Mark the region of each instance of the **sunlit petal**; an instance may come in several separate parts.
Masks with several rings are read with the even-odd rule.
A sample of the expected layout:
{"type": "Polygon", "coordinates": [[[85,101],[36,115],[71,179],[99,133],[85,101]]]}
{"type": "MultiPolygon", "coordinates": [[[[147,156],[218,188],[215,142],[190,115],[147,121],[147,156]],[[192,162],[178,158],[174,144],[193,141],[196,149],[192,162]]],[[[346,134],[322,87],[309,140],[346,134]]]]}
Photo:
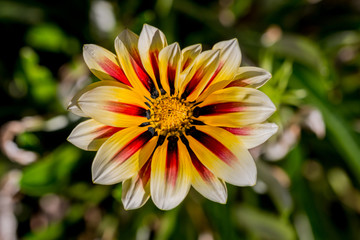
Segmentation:
{"type": "Polygon", "coordinates": [[[223,41],[218,43],[213,46],[213,50],[220,50],[219,63],[216,70],[208,81],[205,87],[202,91],[199,97],[198,101],[201,101],[207,97],[208,95],[217,90],[224,88],[234,77],[238,68],[239,68],[241,61],[241,53],[239,45],[237,39],[233,39],[231,40],[223,41]]]}
{"type": "Polygon", "coordinates": [[[266,120],[276,109],[271,100],[263,93],[256,89],[239,87],[232,87],[216,91],[207,97],[205,101],[200,104],[195,115],[199,115],[198,120],[202,121],[208,125],[230,127],[239,127],[262,122],[266,120]]]}
{"type": "Polygon", "coordinates": [[[98,150],[103,143],[110,137],[117,132],[123,129],[123,128],[114,127],[105,125],[98,122],[92,119],[90,119],[81,123],[74,128],[67,140],[76,146],[80,148],[85,150],[94,151],[98,150]]]}
{"type": "Polygon", "coordinates": [[[189,191],[191,180],[191,176],[189,156],[183,143],[174,137],[169,138],[159,147],[156,150],[153,157],[151,167],[151,181],[150,186],[152,199],[158,208],[165,210],[171,209],[177,206],[185,197],[189,191]]]}
{"type": "Polygon", "coordinates": [[[196,58],[201,52],[202,48],[201,44],[196,44],[187,47],[182,50],[182,59],[181,68],[181,72],[183,72],[191,68],[196,58]]]}
{"type": "Polygon", "coordinates": [[[189,73],[185,78],[180,89],[180,93],[183,98],[189,101],[195,101],[207,84],[207,83],[218,67],[220,51],[218,50],[209,50],[203,52],[196,57],[194,64],[189,73]]]}
{"type": "Polygon", "coordinates": [[[159,54],[159,67],[161,83],[163,88],[166,92],[170,94],[174,94],[175,90],[179,90],[174,86],[177,86],[179,81],[180,70],[181,56],[180,48],[178,44],[174,43],[162,49],[159,54]]]}
{"type": "Polygon", "coordinates": [[[240,67],[237,71],[237,72],[233,80],[225,87],[232,87],[236,86],[241,87],[247,87],[258,88],[265,84],[271,77],[271,74],[267,71],[261,68],[255,67],[240,67]]]}
{"type": "Polygon", "coordinates": [[[253,124],[248,126],[237,128],[224,127],[224,129],[232,133],[238,137],[239,141],[240,141],[244,144],[247,149],[253,148],[263,143],[267,140],[274,134],[277,132],[278,128],[277,124],[271,123],[265,123],[261,124],[253,124]]]}
{"type": "Polygon", "coordinates": [[[84,93],[78,100],[78,104],[83,112],[88,116],[101,123],[112,126],[119,127],[125,127],[137,125],[147,121],[146,116],[146,109],[147,107],[140,96],[128,89],[114,86],[109,86],[99,85],[84,93]]]}
{"type": "Polygon", "coordinates": [[[124,73],[122,69],[119,65],[116,55],[105,49],[99,46],[92,44],[86,44],[83,48],[83,56],[86,63],[93,74],[102,80],[116,80],[120,82],[130,86],[130,83],[124,73]]]}
{"type": "Polygon", "coordinates": [[[255,164],[250,154],[245,147],[232,133],[220,128],[208,126],[196,126],[196,128],[189,132],[187,138],[189,142],[189,146],[204,166],[205,166],[218,177],[234,185],[241,186],[254,185],[256,181],[256,173],[257,173],[255,164]]]}
{"type": "Polygon", "coordinates": [[[157,84],[158,88],[161,88],[161,84],[160,79],[158,61],[159,61],[158,57],[159,53],[163,48],[167,46],[167,41],[165,35],[158,29],[145,23],[139,37],[138,47],[142,63],[146,71],[154,81],[157,84]]]}
{"type": "Polygon", "coordinates": [[[136,175],[131,178],[124,181],[122,185],[122,201],[125,209],[127,210],[140,208],[142,206],[146,203],[150,196],[150,182],[151,164],[151,160],[152,154],[146,162],[138,172],[136,175]]]}
{"type": "Polygon", "coordinates": [[[131,84],[136,90],[137,92],[141,93],[145,96],[149,97],[157,92],[156,86],[154,82],[143,67],[137,47],[138,43],[138,36],[130,31],[125,29],[123,32],[119,34],[115,40],[115,49],[120,63],[123,69],[131,84]]]}
{"type": "Polygon", "coordinates": [[[105,185],[118,183],[127,179],[131,178],[136,175],[141,168],[148,159],[155,147],[157,139],[153,138],[153,134],[145,128],[137,127],[130,127],[116,133],[105,142],[103,144],[98,151],[95,157],[92,167],[92,175],[94,183],[105,184],[105,185]]]}
{"type": "Polygon", "coordinates": [[[221,203],[226,203],[227,197],[227,190],[226,185],[224,181],[219,179],[208,169],[204,166],[196,155],[189,146],[188,149],[192,165],[192,186],[200,193],[207,198],[213,201],[221,203]]]}
{"type": "Polygon", "coordinates": [[[75,94],[75,95],[69,103],[67,109],[73,113],[79,116],[86,117],[90,117],[84,113],[80,108],[78,104],[78,101],[81,96],[85,93],[97,87],[102,86],[113,86],[120,87],[128,89],[130,88],[127,85],[119,83],[119,82],[112,81],[108,81],[104,80],[105,81],[101,81],[93,83],[87,86],[75,94]]]}

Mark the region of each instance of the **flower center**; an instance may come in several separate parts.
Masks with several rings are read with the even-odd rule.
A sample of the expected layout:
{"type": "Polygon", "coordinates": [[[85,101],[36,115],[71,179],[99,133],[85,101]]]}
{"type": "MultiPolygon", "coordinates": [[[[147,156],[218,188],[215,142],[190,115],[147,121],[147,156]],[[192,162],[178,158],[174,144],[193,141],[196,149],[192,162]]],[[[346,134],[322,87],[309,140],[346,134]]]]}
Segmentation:
{"type": "Polygon", "coordinates": [[[163,135],[178,136],[181,132],[185,132],[186,129],[190,128],[191,119],[192,115],[192,106],[187,102],[180,100],[176,97],[172,96],[161,96],[154,101],[150,109],[150,121],[154,128],[158,133],[159,135],[163,135]]]}

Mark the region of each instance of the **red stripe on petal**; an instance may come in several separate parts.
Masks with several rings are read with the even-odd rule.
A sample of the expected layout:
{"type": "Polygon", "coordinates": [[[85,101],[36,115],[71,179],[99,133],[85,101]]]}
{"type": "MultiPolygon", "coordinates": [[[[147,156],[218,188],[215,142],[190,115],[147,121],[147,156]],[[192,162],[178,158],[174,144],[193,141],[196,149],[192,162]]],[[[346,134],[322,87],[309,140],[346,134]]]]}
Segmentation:
{"type": "Polygon", "coordinates": [[[175,90],[175,85],[176,69],[174,67],[169,64],[167,70],[167,76],[168,82],[170,89],[170,94],[174,94],[175,90]]]}
{"type": "Polygon", "coordinates": [[[189,57],[185,62],[183,66],[181,71],[184,71],[190,64],[191,59],[190,61],[189,57]]]}
{"type": "Polygon", "coordinates": [[[131,63],[138,78],[144,87],[151,93],[153,93],[156,89],[154,84],[151,78],[150,77],[143,68],[142,66],[138,65],[136,61],[132,58],[129,59],[131,59],[131,63]]]}
{"type": "MultiPolygon", "coordinates": [[[[223,62],[220,62],[219,65],[212,76],[211,79],[210,79],[205,87],[202,92],[204,92],[213,81],[218,74],[222,68],[224,64],[223,62]]],[[[227,79],[222,79],[225,80],[227,79]]]]}
{"type": "Polygon", "coordinates": [[[184,99],[190,95],[196,88],[201,81],[205,73],[203,68],[199,68],[195,73],[191,79],[186,86],[186,87],[183,94],[182,93],[182,98],[184,98],[184,99]]]}
{"type": "Polygon", "coordinates": [[[140,170],[139,172],[139,176],[141,183],[144,189],[148,182],[149,182],[151,174],[151,159],[153,154],[151,154],[149,158],[140,170]]]}
{"type": "Polygon", "coordinates": [[[225,103],[220,103],[208,105],[200,108],[199,113],[201,115],[216,115],[221,114],[232,113],[242,111],[247,107],[241,102],[227,102],[225,103]]]}
{"type": "Polygon", "coordinates": [[[113,112],[118,113],[135,116],[146,116],[146,110],[143,108],[135,105],[118,102],[110,101],[108,101],[107,104],[104,105],[104,109],[113,112]]]}
{"type": "Polygon", "coordinates": [[[219,141],[211,136],[203,132],[196,129],[192,130],[189,134],[205,147],[209,150],[215,155],[223,161],[229,165],[233,162],[237,160],[236,156],[224,145],[219,141]]]}
{"type": "Polygon", "coordinates": [[[124,128],[108,126],[103,126],[96,130],[99,134],[95,139],[107,138],[110,137],[117,132],[123,129],[124,129],[124,128]]]}
{"type": "Polygon", "coordinates": [[[129,86],[131,86],[130,82],[128,80],[123,71],[119,66],[109,59],[107,58],[103,58],[103,60],[99,62],[100,67],[104,69],[104,71],[110,75],[112,77],[120,82],[125,84],[129,86]]]}
{"type": "Polygon", "coordinates": [[[212,179],[214,175],[203,165],[193,151],[189,148],[188,147],[189,154],[193,165],[201,177],[205,182],[210,182],[212,179]]]}
{"type": "Polygon", "coordinates": [[[225,88],[234,87],[245,87],[249,85],[248,83],[247,83],[243,80],[237,80],[233,81],[226,86],[225,88]]]}
{"type": "Polygon", "coordinates": [[[251,129],[250,127],[234,128],[228,127],[224,127],[222,128],[234,134],[235,135],[237,135],[246,136],[251,134],[251,129]]]}
{"type": "Polygon", "coordinates": [[[157,50],[149,52],[149,56],[151,65],[155,76],[156,81],[160,89],[162,88],[162,86],[160,80],[159,74],[158,57],[158,53],[160,53],[157,50]]]}
{"type": "Polygon", "coordinates": [[[177,140],[179,139],[174,140],[170,138],[169,139],[169,143],[168,143],[166,160],[165,173],[165,179],[173,186],[177,185],[176,184],[178,174],[179,166],[179,162],[178,147],[177,140]]]}
{"type": "Polygon", "coordinates": [[[145,143],[149,141],[153,136],[150,131],[145,131],[137,136],[121,149],[114,155],[113,161],[117,161],[117,162],[121,163],[128,159],[129,158],[143,147],[145,143]]]}

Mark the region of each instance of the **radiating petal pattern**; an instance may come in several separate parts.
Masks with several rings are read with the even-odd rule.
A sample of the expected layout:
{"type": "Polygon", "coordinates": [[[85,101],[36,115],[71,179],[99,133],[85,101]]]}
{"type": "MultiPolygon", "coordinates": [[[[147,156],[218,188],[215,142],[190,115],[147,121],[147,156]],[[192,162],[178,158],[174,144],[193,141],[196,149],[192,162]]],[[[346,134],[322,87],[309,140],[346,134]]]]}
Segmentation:
{"type": "Polygon", "coordinates": [[[196,58],[201,52],[202,48],[201,44],[197,44],[186,47],[182,50],[181,55],[182,53],[181,69],[181,73],[185,72],[189,72],[187,71],[190,70],[196,58]]]}
{"type": "Polygon", "coordinates": [[[275,111],[275,106],[265,94],[256,89],[264,84],[272,75],[266,71],[255,67],[240,67],[241,59],[240,47],[236,39],[216,43],[211,50],[203,51],[200,43],[181,49],[178,43],[168,44],[165,36],[159,29],[145,24],[139,36],[129,30],[122,31],[115,40],[116,55],[98,46],[90,44],[84,46],[84,58],[91,71],[102,81],[89,85],[74,96],[67,108],[76,115],[91,118],[76,126],[67,140],[85,150],[98,150],[92,165],[92,175],[94,183],[103,184],[113,184],[122,182],[122,201],[125,209],[136,209],[144,205],[150,197],[158,208],[168,210],[177,207],[186,196],[191,186],[201,194],[212,201],[225,204],[227,200],[227,189],[226,182],[239,186],[251,186],[255,184],[257,172],[255,163],[248,150],[263,143],[277,131],[277,124],[263,122],[275,111]]]}
{"type": "Polygon", "coordinates": [[[71,133],[67,140],[76,146],[82,149],[90,151],[94,151],[98,150],[103,143],[110,137],[117,132],[123,129],[123,128],[114,127],[105,125],[98,122],[92,119],[83,122],[76,126],[71,133]]]}
{"type": "Polygon", "coordinates": [[[237,72],[233,80],[225,87],[236,87],[234,86],[243,87],[247,87],[258,88],[265,84],[271,77],[271,74],[265,70],[257,67],[240,67],[237,71],[237,72]]]}
{"type": "Polygon", "coordinates": [[[120,82],[130,86],[130,83],[124,73],[122,69],[119,65],[116,55],[105,49],[99,46],[92,44],[86,44],[83,48],[83,53],[84,59],[89,68],[93,74],[102,80],[116,80],[120,82]]]}
{"type": "Polygon", "coordinates": [[[101,146],[96,155],[92,167],[92,174],[94,183],[104,184],[107,185],[121,182],[136,175],[154,149],[156,144],[156,138],[153,139],[153,134],[145,128],[135,127],[130,127],[118,132],[111,137],[101,146]]]}
{"type": "Polygon", "coordinates": [[[166,210],[174,208],[183,200],[189,191],[191,180],[191,172],[189,162],[189,156],[183,143],[176,137],[172,137],[167,139],[162,146],[157,148],[152,159],[151,170],[151,181],[150,185],[152,198],[156,206],[161,209],[166,210]]]}
{"type": "Polygon", "coordinates": [[[158,61],[159,61],[158,57],[159,53],[163,48],[167,46],[167,41],[165,35],[158,29],[149,25],[144,24],[143,28],[140,34],[139,39],[138,47],[142,63],[146,71],[156,83],[159,89],[161,88],[158,61]]]}
{"type": "Polygon", "coordinates": [[[250,154],[242,143],[232,134],[224,129],[208,126],[196,126],[196,128],[189,131],[188,139],[190,147],[204,166],[205,166],[218,177],[234,185],[241,186],[254,185],[256,181],[256,166],[250,154]]]}
{"type": "Polygon", "coordinates": [[[151,163],[151,159],[152,155],[151,154],[148,160],[141,168],[135,176],[124,181],[122,187],[122,201],[125,209],[135,209],[139,208],[144,205],[150,196],[150,183],[151,163]]]}
{"type": "Polygon", "coordinates": [[[113,86],[120,87],[124,88],[129,89],[128,86],[125,85],[114,81],[108,81],[104,80],[104,81],[97,82],[89,85],[84,88],[81,90],[76,94],[75,95],[69,103],[67,109],[73,113],[79,116],[85,117],[89,117],[81,110],[78,104],[78,101],[81,96],[85,93],[97,87],[102,86],[113,86]]]}
{"type": "Polygon", "coordinates": [[[78,104],[83,112],[88,116],[101,123],[112,126],[119,127],[124,127],[140,125],[142,123],[146,120],[146,109],[147,107],[139,96],[132,91],[124,88],[112,86],[105,86],[101,84],[82,94],[78,100],[78,104]]]}
{"type": "Polygon", "coordinates": [[[181,58],[181,54],[179,45],[176,43],[174,43],[162,49],[159,54],[159,70],[160,74],[161,84],[164,90],[168,93],[172,95],[175,94],[175,89],[178,90],[178,88],[174,87],[179,85],[179,83],[181,58]]]}
{"type": "Polygon", "coordinates": [[[247,149],[253,148],[263,143],[276,133],[278,129],[277,125],[273,123],[264,123],[262,124],[254,124],[238,128],[224,127],[224,129],[232,133],[238,137],[239,141],[240,141],[244,144],[247,149]]]}
{"type": "Polygon", "coordinates": [[[125,30],[115,39],[115,49],[120,63],[123,68],[125,73],[129,80],[131,84],[136,90],[138,92],[142,93],[144,96],[149,97],[152,95],[157,96],[159,95],[154,82],[143,67],[140,57],[139,52],[136,46],[138,43],[138,36],[129,31],[125,30]],[[132,44],[128,43],[132,41],[132,44]]]}
{"type": "Polygon", "coordinates": [[[246,126],[247,125],[256,123],[260,123],[266,120],[276,109],[274,105],[268,97],[263,93],[255,89],[239,87],[228,88],[219,90],[210,95],[199,105],[194,114],[199,116],[198,120],[213,126],[236,127],[246,126]]]}
{"type": "Polygon", "coordinates": [[[196,57],[194,64],[189,73],[185,78],[180,90],[181,97],[191,102],[195,100],[200,94],[207,84],[207,83],[212,76],[216,70],[219,64],[219,60],[220,50],[209,50],[201,53],[200,55],[196,57]]]}
{"type": "Polygon", "coordinates": [[[224,181],[219,179],[208,169],[204,166],[196,155],[188,145],[187,150],[188,150],[192,165],[191,175],[192,177],[192,186],[200,193],[204,196],[213,201],[221,203],[226,203],[227,197],[227,190],[226,185],[224,181]]]}

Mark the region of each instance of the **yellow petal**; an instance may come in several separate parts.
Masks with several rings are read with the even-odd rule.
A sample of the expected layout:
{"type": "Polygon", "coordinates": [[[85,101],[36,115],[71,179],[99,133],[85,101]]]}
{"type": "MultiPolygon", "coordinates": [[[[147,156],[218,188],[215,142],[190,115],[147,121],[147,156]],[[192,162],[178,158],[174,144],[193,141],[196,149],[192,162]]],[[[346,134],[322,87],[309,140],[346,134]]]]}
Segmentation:
{"type": "Polygon", "coordinates": [[[218,177],[234,185],[241,186],[254,185],[256,181],[256,166],[250,154],[242,143],[231,133],[223,129],[204,125],[205,126],[197,126],[189,131],[186,137],[189,142],[189,146],[203,165],[218,177]]]}
{"type": "Polygon", "coordinates": [[[161,88],[161,84],[160,79],[158,61],[158,55],[161,50],[167,45],[167,41],[165,35],[158,29],[145,23],[139,37],[138,47],[142,63],[144,67],[147,72],[157,85],[159,90],[161,88]]]}
{"type": "Polygon", "coordinates": [[[131,178],[124,181],[122,185],[122,201],[125,209],[129,210],[132,209],[136,209],[142,207],[146,203],[150,196],[150,184],[151,162],[151,157],[142,167],[136,175],[131,178]]]}
{"type": "Polygon", "coordinates": [[[179,79],[181,59],[180,46],[176,43],[174,43],[162,49],[159,54],[159,67],[161,83],[164,90],[168,93],[172,95],[176,92],[174,91],[179,89],[175,87],[178,85],[179,79]]]}
{"type": "Polygon", "coordinates": [[[204,166],[196,155],[189,146],[188,150],[192,164],[192,186],[200,193],[207,198],[213,201],[221,203],[226,203],[227,197],[227,190],[226,185],[224,181],[219,179],[208,169],[204,166]]]}
{"type": "Polygon", "coordinates": [[[100,85],[84,93],[78,100],[78,104],[83,112],[95,120],[106,125],[118,127],[122,127],[135,126],[147,121],[146,112],[147,107],[143,101],[143,99],[133,91],[116,86],[108,86],[100,85]]]}
{"type": "Polygon", "coordinates": [[[194,101],[198,97],[217,68],[219,63],[219,50],[210,50],[202,52],[196,59],[193,66],[189,73],[185,78],[180,90],[181,97],[186,98],[188,102],[194,101]]]}
{"type": "Polygon", "coordinates": [[[238,128],[234,128],[224,127],[224,129],[230,132],[236,136],[244,145],[247,149],[253,148],[263,143],[271,137],[271,136],[277,132],[278,128],[277,124],[271,123],[266,123],[262,124],[254,124],[238,128]]]}
{"type": "Polygon", "coordinates": [[[187,194],[190,188],[191,176],[189,157],[186,148],[182,142],[174,137],[169,138],[159,147],[155,150],[151,166],[151,178],[150,187],[152,199],[157,207],[164,210],[168,210],[173,208],[180,204],[187,194]]]}
{"type": "Polygon", "coordinates": [[[138,39],[137,35],[128,30],[124,30],[121,34],[119,34],[115,40],[115,49],[120,63],[123,69],[131,84],[136,90],[136,91],[149,98],[152,95],[156,96],[159,95],[155,84],[151,78],[143,67],[137,47],[138,43],[138,39]]]}
{"type": "Polygon", "coordinates": [[[102,145],[96,155],[92,165],[92,175],[94,183],[105,184],[105,185],[118,183],[135,176],[151,155],[157,143],[157,137],[153,138],[153,134],[146,128],[136,127],[130,127],[116,133],[105,142],[102,145]]]}
{"type": "Polygon", "coordinates": [[[202,121],[206,124],[214,126],[235,127],[239,127],[262,122],[272,115],[272,114],[276,109],[274,105],[271,101],[265,94],[258,90],[250,88],[236,87],[231,87],[225,89],[219,90],[208,96],[205,101],[198,105],[200,107],[195,110],[195,115],[199,115],[198,120],[202,121]]]}
{"type": "Polygon", "coordinates": [[[198,101],[202,101],[204,99],[210,94],[215,91],[223,88],[231,82],[235,75],[240,65],[241,61],[241,53],[239,45],[237,39],[230,40],[224,41],[218,43],[213,46],[213,50],[220,50],[219,64],[216,70],[208,81],[205,87],[202,91],[198,101]]]}
{"type": "Polygon", "coordinates": [[[90,117],[84,113],[80,108],[78,104],[78,101],[79,99],[84,93],[89,91],[97,87],[102,86],[115,86],[124,88],[128,89],[130,88],[126,85],[115,81],[109,81],[106,80],[102,81],[96,82],[87,86],[75,94],[75,95],[69,103],[67,109],[68,110],[77,115],[83,117],[90,117]]]}
{"type": "Polygon", "coordinates": [[[226,86],[229,87],[236,87],[234,86],[241,87],[247,87],[258,88],[262,86],[271,78],[271,74],[265,70],[261,68],[255,67],[240,67],[237,71],[237,72],[233,80],[226,86]]]}
{"type": "Polygon", "coordinates": [[[98,150],[103,143],[110,137],[117,132],[123,129],[123,128],[114,127],[105,125],[98,122],[92,119],[90,119],[81,123],[74,128],[67,140],[76,146],[80,148],[85,150],[94,151],[98,150]]]}
{"type": "Polygon", "coordinates": [[[83,48],[83,56],[85,61],[92,73],[96,76],[101,80],[116,80],[120,82],[130,86],[130,83],[124,73],[122,69],[119,65],[116,55],[105,49],[99,46],[92,44],[86,44],[83,48]]]}
{"type": "Polygon", "coordinates": [[[193,64],[195,59],[201,52],[202,48],[201,44],[197,44],[186,47],[182,51],[182,55],[181,72],[188,70],[189,69],[190,69],[193,64]]]}

